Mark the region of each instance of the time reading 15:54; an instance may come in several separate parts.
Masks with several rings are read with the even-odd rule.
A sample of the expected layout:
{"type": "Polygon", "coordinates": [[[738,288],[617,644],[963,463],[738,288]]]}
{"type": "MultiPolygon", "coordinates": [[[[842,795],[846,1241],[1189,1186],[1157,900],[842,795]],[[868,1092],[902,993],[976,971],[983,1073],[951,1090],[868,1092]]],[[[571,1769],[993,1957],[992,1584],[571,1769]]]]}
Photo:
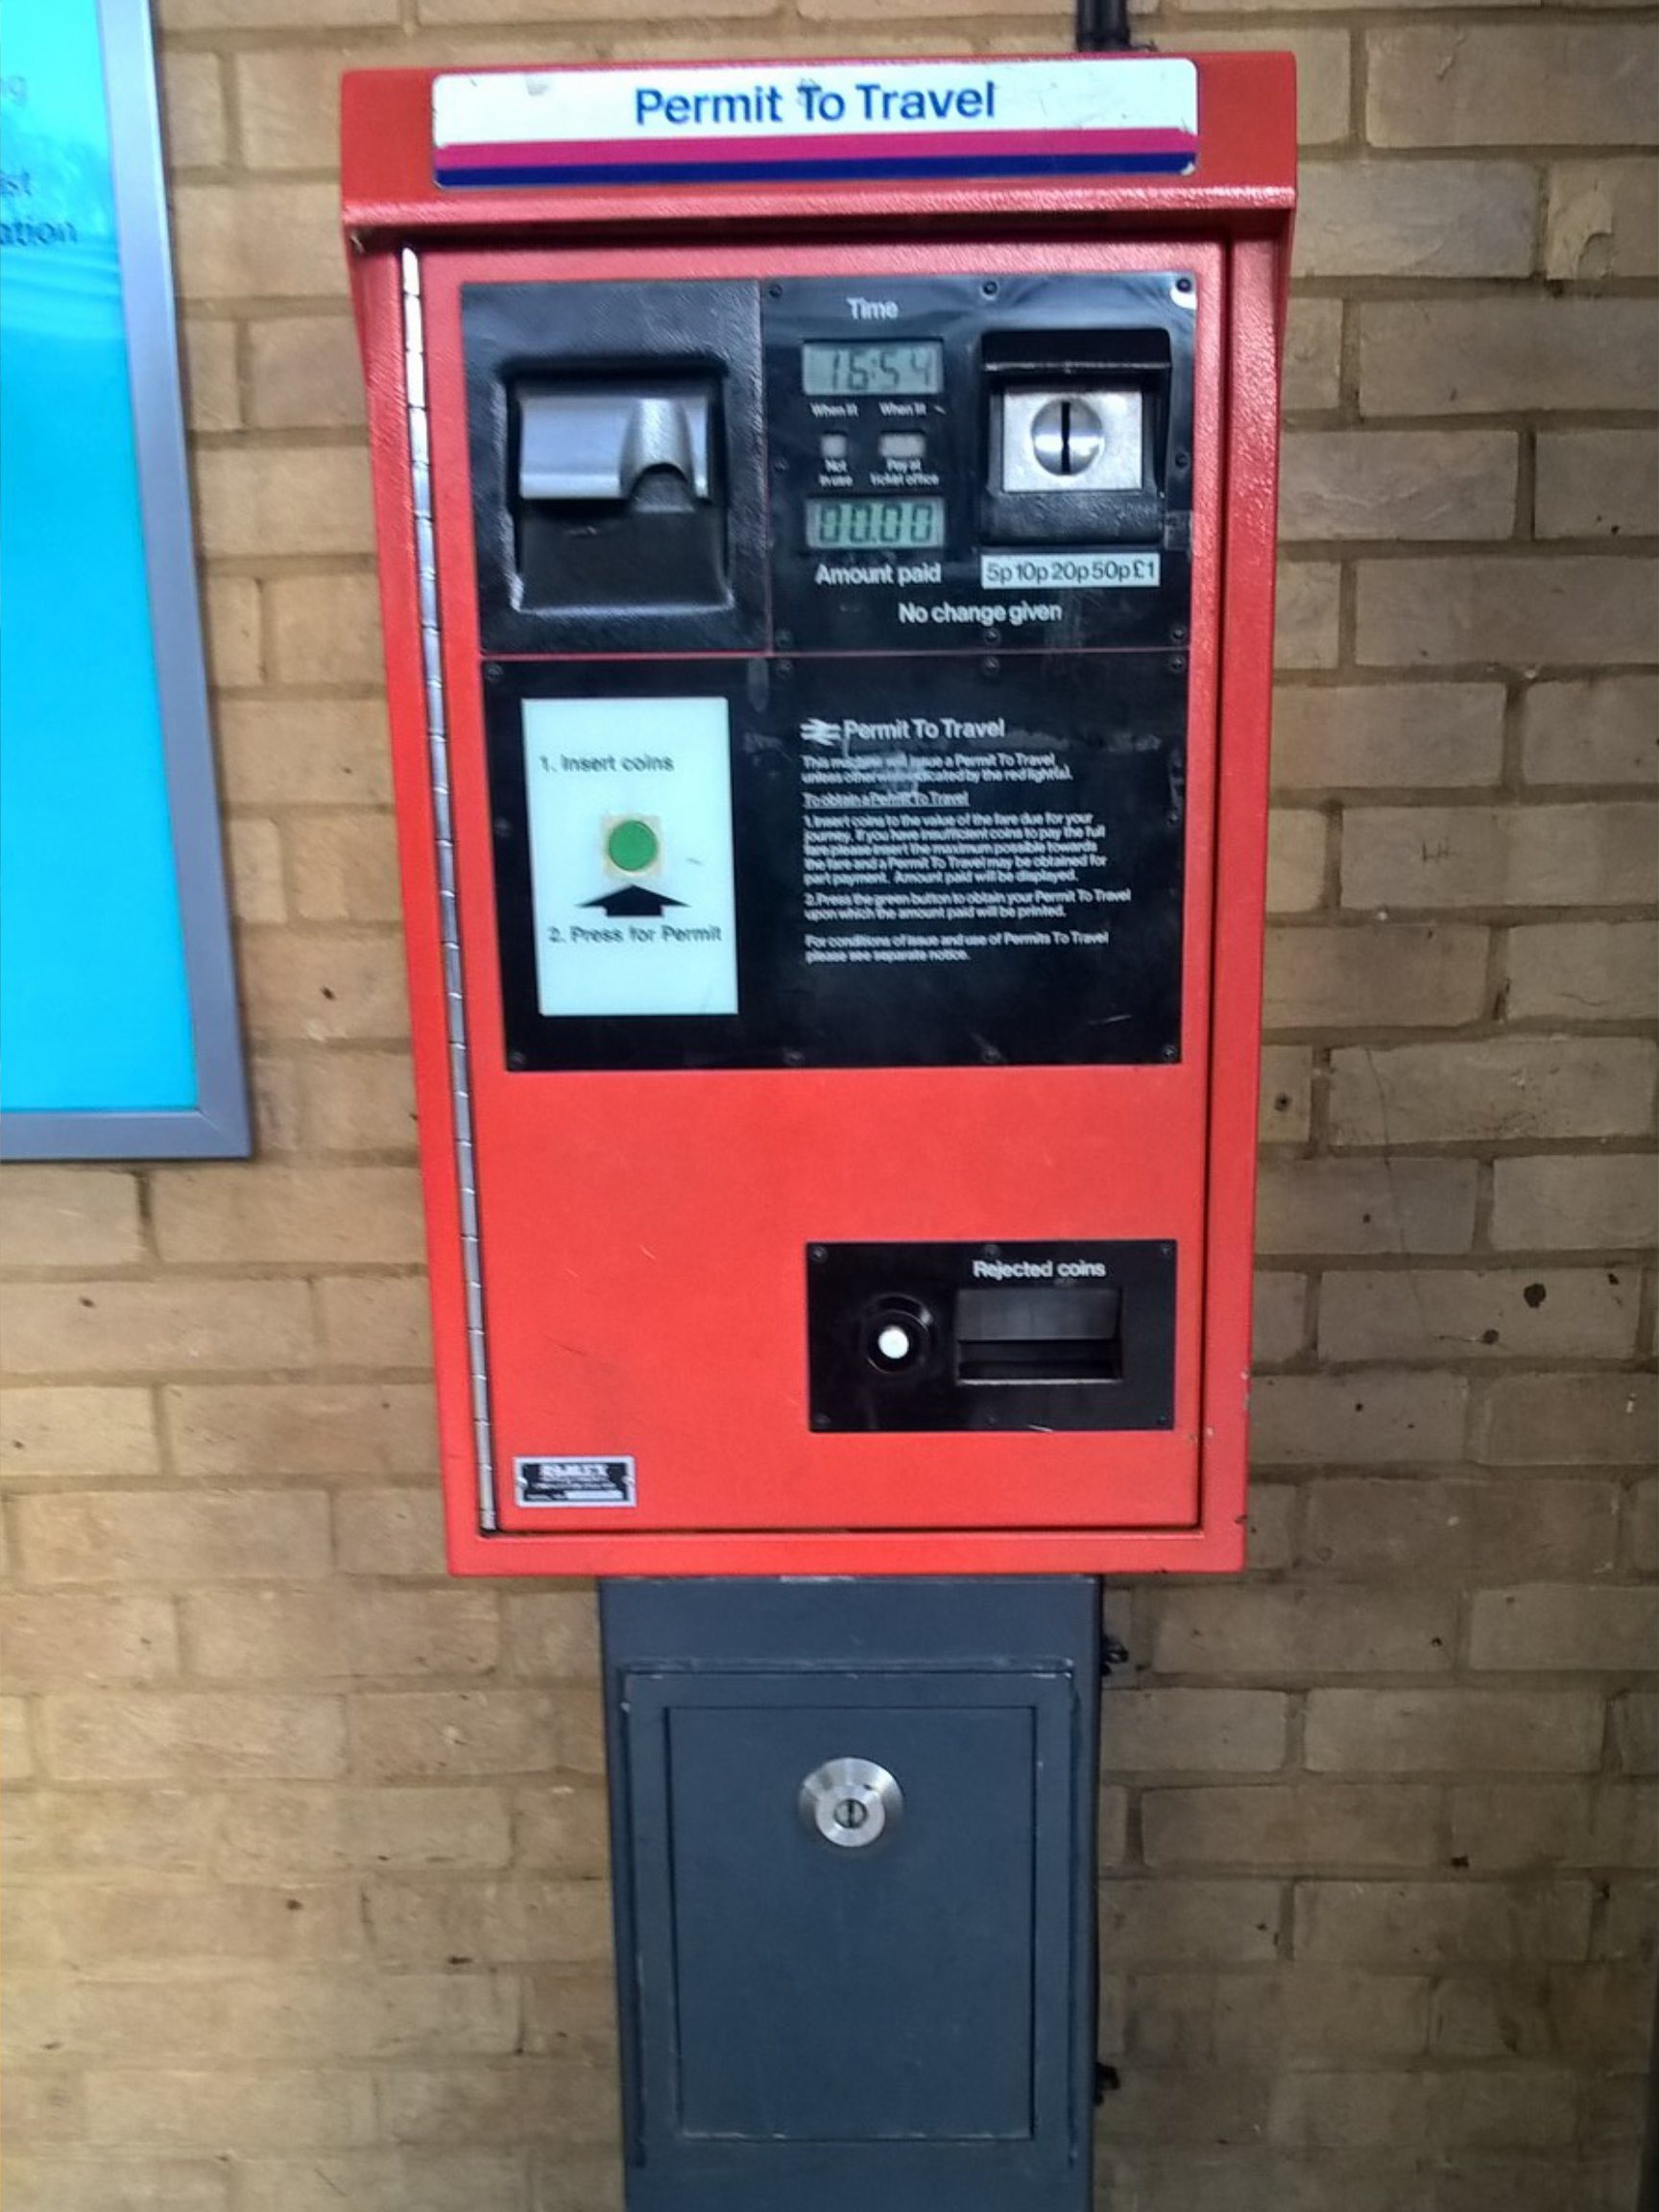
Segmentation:
{"type": "Polygon", "coordinates": [[[943,345],[937,340],[862,344],[810,343],[802,348],[803,391],[807,397],[905,396],[932,396],[943,390],[943,345]]]}

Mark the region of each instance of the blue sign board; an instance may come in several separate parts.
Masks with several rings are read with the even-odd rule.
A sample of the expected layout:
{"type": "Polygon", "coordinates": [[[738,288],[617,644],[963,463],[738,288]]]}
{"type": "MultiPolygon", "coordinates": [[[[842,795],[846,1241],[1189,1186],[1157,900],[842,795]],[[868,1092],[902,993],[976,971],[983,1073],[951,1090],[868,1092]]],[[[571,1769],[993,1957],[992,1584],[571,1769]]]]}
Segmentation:
{"type": "Polygon", "coordinates": [[[156,1157],[247,1152],[248,1130],[192,555],[153,63],[144,0],[0,0],[0,1146],[12,1157],[156,1157]]]}

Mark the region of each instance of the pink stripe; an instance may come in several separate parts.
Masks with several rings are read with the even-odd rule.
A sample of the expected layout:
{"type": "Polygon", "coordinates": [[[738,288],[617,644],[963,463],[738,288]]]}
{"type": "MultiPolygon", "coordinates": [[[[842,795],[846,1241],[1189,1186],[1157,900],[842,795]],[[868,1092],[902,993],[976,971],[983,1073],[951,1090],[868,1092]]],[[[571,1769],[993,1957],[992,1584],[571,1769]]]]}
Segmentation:
{"type": "Polygon", "coordinates": [[[1101,132],[932,133],[891,132],[802,137],[674,139],[646,137],[625,141],[558,140],[441,146],[436,156],[446,167],[523,165],[559,159],[602,164],[644,161],[674,163],[723,160],[889,157],[900,150],[923,157],[982,154],[1190,153],[1197,145],[1195,134],[1178,131],[1125,130],[1101,132]]]}

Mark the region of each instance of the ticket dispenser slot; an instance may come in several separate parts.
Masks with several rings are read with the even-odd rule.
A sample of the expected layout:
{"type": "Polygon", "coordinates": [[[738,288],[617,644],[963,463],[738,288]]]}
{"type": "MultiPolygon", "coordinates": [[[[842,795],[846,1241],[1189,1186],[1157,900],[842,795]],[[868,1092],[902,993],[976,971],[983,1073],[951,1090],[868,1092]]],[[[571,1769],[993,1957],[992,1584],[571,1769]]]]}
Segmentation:
{"type": "Polygon", "coordinates": [[[720,608],[728,601],[729,553],[722,446],[722,406],[717,373],[671,377],[620,373],[575,382],[525,379],[514,391],[517,541],[522,602],[526,607],[631,609],[720,608]]]}
{"type": "Polygon", "coordinates": [[[511,655],[709,653],[760,648],[765,644],[764,427],[757,288],[751,282],[467,283],[461,297],[480,642],[486,653],[511,655]]]}

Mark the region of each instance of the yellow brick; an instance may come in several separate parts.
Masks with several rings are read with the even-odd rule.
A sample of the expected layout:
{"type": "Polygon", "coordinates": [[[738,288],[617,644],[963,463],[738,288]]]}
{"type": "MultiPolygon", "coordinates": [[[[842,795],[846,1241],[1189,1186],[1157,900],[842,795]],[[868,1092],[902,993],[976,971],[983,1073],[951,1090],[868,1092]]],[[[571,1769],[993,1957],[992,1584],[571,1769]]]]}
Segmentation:
{"type": "Polygon", "coordinates": [[[1264,1142],[1305,1142],[1310,1127],[1312,1079],[1311,1053],[1307,1046],[1266,1046],[1262,1052],[1259,1138],[1264,1142]]]}
{"type": "MultiPolygon", "coordinates": [[[[1224,1584],[1161,1592],[1155,1613],[1153,1662],[1160,1673],[1281,1675],[1382,1672],[1439,1673],[1451,1670],[1455,1652],[1456,1599],[1454,1593],[1366,1589],[1350,1585],[1302,1588],[1224,1584]]],[[[1361,1835],[1349,1835],[1344,1855],[1363,1861],[1367,1857],[1361,1835]]]]}
{"type": "Polygon", "coordinates": [[[241,950],[245,1002],[252,1026],[259,1035],[324,1042],[334,1040],[401,1041],[408,1033],[408,1021],[402,949],[397,937],[390,931],[368,936],[318,931],[301,935],[291,929],[248,931],[241,950]]]}
{"type": "Polygon", "coordinates": [[[1571,1021],[1647,1020],[1652,1015],[1655,974],[1659,974],[1659,946],[1651,921],[1543,923],[1517,927],[1509,932],[1507,951],[1507,1016],[1512,1020],[1551,1019],[1571,1021]]]}
{"type": "Polygon", "coordinates": [[[271,611],[275,675],[280,683],[311,685],[373,688],[383,683],[377,584],[373,574],[359,572],[276,577],[265,588],[271,611]]]}
{"type": "Polygon", "coordinates": [[[252,170],[328,170],[338,158],[339,80],[344,67],[366,65],[378,58],[372,50],[351,53],[321,43],[242,52],[235,57],[234,73],[245,159],[252,170]]]}
{"type": "Polygon", "coordinates": [[[1432,1361],[1438,1358],[1622,1358],[1633,1350],[1639,1292],[1638,1280],[1607,1270],[1551,1267],[1515,1270],[1457,1270],[1334,1271],[1325,1276],[1320,1299],[1319,1350],[1327,1360],[1432,1361]]]}
{"type": "Polygon", "coordinates": [[[1306,163],[1302,170],[1295,263],[1301,276],[1322,277],[1520,277],[1531,273],[1537,187],[1535,171],[1526,163],[1506,161],[1377,160],[1306,163]],[[1447,221],[1447,208],[1456,209],[1456,221],[1447,221]]]}
{"type": "Polygon", "coordinates": [[[1274,707],[1272,768],[1275,787],[1284,790],[1382,787],[1443,788],[1488,785],[1498,781],[1502,765],[1504,695],[1496,684],[1379,684],[1363,685],[1290,685],[1280,688],[1274,707]]]}
{"type": "Polygon", "coordinates": [[[597,1784],[541,1780],[520,1793],[516,1815],[517,1864],[524,1870],[552,1872],[569,1878],[604,1878],[610,1869],[608,1815],[605,1792],[597,1784]]]}
{"type": "Polygon", "coordinates": [[[349,1788],[310,1785],[295,1788],[229,1791],[215,1809],[214,1865],[225,1879],[282,1881],[343,1874],[353,1869],[464,1870],[471,1873],[505,1866],[514,1850],[507,1798],[497,1790],[473,1787],[349,1788]]]}
{"type": "Polygon", "coordinates": [[[268,1578],[276,1565],[289,1579],[325,1574],[329,1560],[328,1502],[321,1493],[172,1494],[126,1492],[23,1497],[12,1502],[23,1577],[30,1584],[209,1581],[268,1578]]]}
{"type": "MultiPolygon", "coordinates": [[[[362,372],[353,324],[348,315],[256,320],[249,332],[252,398],[251,421],[257,425],[276,429],[355,427],[364,417],[362,372]]],[[[326,114],[332,135],[332,110],[326,114]]]]}
{"type": "Polygon", "coordinates": [[[1599,1762],[1602,1720],[1599,1699],[1584,1692],[1518,1692],[1439,1688],[1405,1691],[1338,1689],[1315,1690],[1309,1698],[1306,1760],[1310,1770],[1462,1772],[1477,1765],[1510,1771],[1586,1770],[1599,1762]]]}
{"type": "Polygon", "coordinates": [[[165,31],[180,32],[325,29],[363,26],[396,26],[399,14],[398,0],[160,0],[159,18],[165,31]]]}
{"type": "Polygon", "coordinates": [[[1659,680],[1651,676],[1594,676],[1583,679],[1531,685],[1523,697],[1524,773],[1532,784],[1649,784],[1659,778],[1659,680]]]}
{"type": "Polygon", "coordinates": [[[1659,1641],[1659,1589],[1581,1586],[1531,1585],[1476,1592],[1471,1616],[1471,1664],[1476,1668],[1536,1672],[1541,1654],[1547,1655],[1552,1671],[1594,1671],[1640,1673],[1648,1671],[1659,1641]]]}
{"type": "Polygon", "coordinates": [[[345,1574],[370,1575],[441,1575],[445,1570],[441,1504],[433,1485],[408,1490],[371,1490],[343,1492],[334,1501],[339,1564],[345,1574]]]}
{"type": "Polygon", "coordinates": [[[340,299],[345,291],[346,272],[335,188],[327,183],[240,182],[181,184],[173,196],[175,257],[181,293],[186,300],[267,299],[340,299]]]}
{"type": "Polygon", "coordinates": [[[0,1776],[8,1787],[33,1779],[34,1767],[29,1709],[26,1700],[19,1696],[0,1696],[0,1776]]]}
{"type": "Polygon", "coordinates": [[[95,2156],[9,2156],[7,2167],[7,2212],[228,2212],[230,2178],[227,2166],[208,2155],[199,2159],[150,2158],[129,2152],[100,2159],[95,2156]]]}
{"type": "Polygon", "coordinates": [[[1295,298],[1290,306],[1284,362],[1284,405],[1288,412],[1320,411],[1335,408],[1339,397],[1342,305],[1340,300],[1295,298]]]}
{"type": "Polygon", "coordinates": [[[0,1335],[9,1371],[18,1375],[131,1370],[178,1373],[204,1369],[289,1367],[309,1364],[313,1350],[313,1325],[303,1285],[290,1283],[167,1280],[148,1281],[36,1282],[0,1288],[0,1335]]]}
{"type": "Polygon", "coordinates": [[[498,1655],[497,1599],[493,1589],[463,1586],[427,1590],[356,1590],[342,1582],[323,1588],[188,1592],[181,1602],[190,1671],[194,1676],[228,1681],[337,1676],[422,1678],[477,1675],[493,1671],[498,1655]]]}
{"type": "Polygon", "coordinates": [[[1329,825],[1326,816],[1312,810],[1278,807],[1270,817],[1266,901],[1270,914],[1303,913],[1320,906],[1324,901],[1329,825]]]}
{"type": "Polygon", "coordinates": [[[1548,173],[1543,271],[1549,278],[1592,280],[1613,276],[1647,277],[1659,256],[1659,165],[1650,158],[1603,158],[1554,163],[1548,173]]]}
{"type": "Polygon", "coordinates": [[[1509,538],[1515,522],[1519,442],[1512,432],[1318,431],[1291,432],[1286,439],[1283,457],[1282,531],[1288,541],[1382,539],[1470,541],[1509,538]]]}
{"type": "Polygon", "coordinates": [[[563,1767],[571,1725],[565,1700],[524,1688],[363,1695],[355,1703],[355,1738],[358,1762],[363,1773],[381,1780],[426,1780],[448,1775],[467,1777],[545,1772],[563,1767]]]}
{"type": "Polygon", "coordinates": [[[434,1473],[438,1461],[431,1390],[427,1383],[376,1382],[183,1386],[166,1392],[165,1414],[177,1466],[186,1475],[256,1479],[434,1473]]]}
{"type": "Polygon", "coordinates": [[[86,2080],[88,2132],[92,2141],[234,2151],[279,2151],[301,2140],[322,2149],[370,2142],[375,2133],[373,2086],[368,2076],[342,2070],[304,2072],[262,2068],[256,2071],[91,2073],[86,2080]]]}
{"type": "Polygon", "coordinates": [[[1621,1250],[1644,1248],[1659,1235],[1659,1183],[1650,1155],[1506,1157],[1495,1163],[1491,1240],[1498,1249],[1621,1250]]]}
{"type": "Polygon", "coordinates": [[[207,1872],[223,1804],[205,1792],[140,1787],[130,1789],[86,1789],[41,1791],[31,1801],[42,1815],[21,1854],[10,1860],[12,1873],[31,1870],[55,1877],[67,1874],[108,1877],[143,1873],[175,1877],[207,1872]]]}
{"type": "Polygon", "coordinates": [[[585,1586],[525,1593],[512,1592],[505,1599],[507,1629],[514,1673],[539,1678],[597,1680],[599,1665],[597,1607],[592,1590],[585,1586]]]}
{"type": "Polygon", "coordinates": [[[232,1979],[101,1982],[77,1990],[66,2038],[79,2058],[118,2065],[142,2051],[148,2065],[218,2066],[232,2050],[242,2061],[401,2060],[424,2052],[485,2056],[511,2052],[517,2033],[518,1993],[511,1979],[481,1974],[394,1974],[378,1976],[319,1972],[304,1976],[244,1965],[232,1979]]]}
{"type": "Polygon", "coordinates": [[[325,1357],[332,1361],[354,1366],[431,1369],[430,1305],[424,1277],[397,1278],[344,1277],[323,1281],[317,1286],[325,1357]]]}
{"type": "Polygon", "coordinates": [[[1391,925],[1378,927],[1328,926],[1275,928],[1268,933],[1263,1022],[1270,1030],[1347,1030],[1355,1028],[1443,1027],[1479,1020],[1484,1007],[1488,931],[1473,926],[1391,925]]]}
{"type": "Polygon", "coordinates": [[[259,1778],[327,1779],[344,1773],[346,1758],[345,1716],[340,1699],[324,1695],[151,1692],[95,1696],[53,1695],[43,1701],[43,1740],[47,1768],[59,1779],[79,1782],[177,1781],[259,1778]]]}
{"type": "MultiPolygon", "coordinates": [[[[263,674],[259,585],[246,577],[209,577],[206,582],[204,610],[209,679],[217,688],[248,686],[260,683],[263,674]]],[[[222,731],[226,710],[222,705],[215,718],[216,729],[222,731]]]]}
{"type": "Polygon", "coordinates": [[[408,2066],[387,2077],[382,2105],[387,2134],[395,2141],[445,2143],[453,2141],[490,2143],[538,2130],[564,2141],[611,2143],[617,2126],[615,2086],[610,2067],[525,2060],[510,2065],[447,2066],[427,2071],[408,2066]]]}
{"type": "Polygon", "coordinates": [[[297,1966],[348,1960],[362,1952],[360,1903],[353,1885],[329,1887],[229,1885],[178,1880],[78,1883],[39,1891],[43,1911],[49,1911],[57,1946],[71,1965],[108,1972],[111,1965],[160,1963],[171,1973],[187,1961],[208,1962],[223,1970],[223,1962],[247,1960],[297,1966]]]}
{"type": "Polygon", "coordinates": [[[1659,373],[1659,321],[1643,301],[1519,294],[1446,301],[1363,302],[1359,307],[1359,404],[1366,416],[1648,407],[1659,373]]]}
{"type": "Polygon", "coordinates": [[[1255,1278],[1252,1335],[1254,1364],[1259,1368],[1281,1365],[1299,1357],[1308,1344],[1307,1310],[1308,1279],[1300,1275],[1259,1270],[1255,1278]]]}
{"type": "Polygon", "coordinates": [[[1474,1238],[1478,1165],[1470,1160],[1397,1158],[1265,1160],[1259,1174],[1258,1250],[1272,1254],[1415,1254],[1466,1252],[1474,1238]]]}
{"type": "Polygon", "coordinates": [[[343,1051],[306,1062],[300,1073],[308,1142],[326,1152],[411,1152],[416,1133],[412,1071],[406,1052],[377,1053],[343,1051]]]}
{"type": "Polygon", "coordinates": [[[1578,1375],[1523,1373],[1491,1382],[1477,1417],[1472,1456],[1486,1464],[1525,1466],[1629,1466],[1645,1470],[1650,1465],[1657,1412],[1654,1375],[1608,1373],[1578,1375]]]}
{"type": "Polygon", "coordinates": [[[0,2122],[10,2142],[20,2140],[42,2146],[79,2142],[85,2132],[83,2079],[79,2074],[54,2067],[32,2073],[10,2067],[0,2090],[0,2122]]]}
{"type": "Polygon", "coordinates": [[[1455,1042],[1342,1049],[1333,1054],[1331,1105],[1334,1143],[1370,1146],[1438,1142],[1645,1137],[1650,1133],[1655,1070],[1654,1047],[1644,1039],[1525,1035],[1455,1042]]]}
{"type": "Polygon", "coordinates": [[[556,2149],[540,2155],[536,2173],[535,2212],[624,2212],[624,2174],[620,2162],[608,2152],[594,2153],[556,2149]]]}
{"type": "MultiPolygon", "coordinates": [[[[520,2148],[422,2146],[417,2151],[384,2150],[322,2153],[307,2158],[241,2160],[238,2164],[239,2212],[529,2212],[523,2156],[520,2148]]],[[[597,2194],[571,2200],[584,2212],[608,2212],[613,2200],[597,2194]]],[[[622,2212],[617,2197],[613,2212],[622,2212]]]]}
{"type": "Polygon", "coordinates": [[[228,432],[239,428],[241,421],[236,325],[194,316],[184,323],[181,332],[187,421],[192,431],[228,432]]]}
{"type": "Polygon", "coordinates": [[[0,1261],[7,1268],[117,1266],[144,1258],[136,1176],[130,1173],[82,1166],[64,1166],[10,1164],[0,1170],[0,1261]]]}
{"type": "Polygon", "coordinates": [[[1366,133],[1375,145],[1397,147],[1651,144],[1659,109],[1659,57],[1647,23],[1591,22],[1492,26],[1456,24],[1392,28],[1368,34],[1366,133]]]}
{"type": "Polygon", "coordinates": [[[174,49],[161,53],[161,107],[165,157],[170,172],[185,168],[221,166],[228,157],[228,127],[219,58],[212,53],[174,49]]]}
{"type": "Polygon", "coordinates": [[[377,701],[246,700],[224,706],[219,720],[227,800],[233,806],[309,805],[385,806],[391,795],[384,710],[377,701]]]}
{"type": "Polygon", "coordinates": [[[422,1252],[418,1178],[413,1170],[400,1167],[276,1167],[255,1164],[177,1169],[157,1174],[153,1199],[156,1243],[164,1262],[226,1262],[354,1264],[417,1262],[422,1252]]]}
{"type": "Polygon", "coordinates": [[[1651,896],[1655,820],[1653,808],[1636,803],[1517,807],[1370,807],[1350,809],[1344,822],[1341,899],[1346,906],[1372,908],[1621,905],[1647,903],[1651,896]]]}
{"type": "Polygon", "coordinates": [[[1334,565],[1320,563],[1286,562],[1279,565],[1276,619],[1276,662],[1281,669],[1329,668],[1337,664],[1338,649],[1339,570],[1334,565]]]}
{"type": "Polygon", "coordinates": [[[372,548],[373,533],[366,455],[354,446],[236,446],[200,452],[196,465],[199,530],[206,557],[357,554],[372,548]]]}
{"type": "Polygon", "coordinates": [[[1555,555],[1516,561],[1487,556],[1361,563],[1358,579],[1358,658],[1363,665],[1503,663],[1526,669],[1545,662],[1576,667],[1649,660],[1659,642],[1654,564],[1630,558],[1555,555]]]}
{"type": "Polygon", "coordinates": [[[612,1951],[608,1886],[598,1881],[545,1879],[479,1880],[463,1884],[400,1877],[375,1884],[369,1899],[370,1940],[375,1957],[393,1965],[561,1963],[568,1965],[603,1964],[612,1951]]]}
{"type": "Polygon", "coordinates": [[[298,1150],[300,1139],[300,1071],[294,1061],[260,1052],[252,1057],[249,1077],[252,1099],[256,1156],[263,1158],[298,1150]]]}
{"type": "Polygon", "coordinates": [[[1659,443],[1649,431],[1550,431],[1539,434],[1536,451],[1536,529],[1540,538],[1659,537],[1659,443]]]}
{"type": "Polygon", "coordinates": [[[1255,1385],[1253,1451],[1262,1465],[1403,1465],[1441,1463],[1460,1457],[1469,1386],[1458,1375],[1372,1369],[1360,1377],[1284,1375],[1260,1378],[1255,1385]]]}
{"type": "Polygon", "coordinates": [[[281,841],[275,822],[254,816],[234,816],[225,822],[226,852],[233,910],[238,920],[252,923],[278,923],[286,918],[287,906],[283,878],[281,841]]]}
{"type": "Polygon", "coordinates": [[[172,1600],[154,1595],[80,1595],[13,1593],[0,1612],[0,1675],[17,1689],[79,1682],[151,1682],[178,1672],[178,1638],[172,1600]]]}
{"type": "Polygon", "coordinates": [[[299,914],[310,921],[396,922],[401,919],[396,838],[391,815],[360,812],[349,815],[307,815],[293,819],[287,836],[299,914]]]}
{"type": "Polygon", "coordinates": [[[524,1976],[526,2010],[525,2048],[533,2052],[592,2064],[609,2064],[615,2047],[617,2032],[615,1993],[612,1978],[587,1971],[540,1966],[524,1976]]]}

